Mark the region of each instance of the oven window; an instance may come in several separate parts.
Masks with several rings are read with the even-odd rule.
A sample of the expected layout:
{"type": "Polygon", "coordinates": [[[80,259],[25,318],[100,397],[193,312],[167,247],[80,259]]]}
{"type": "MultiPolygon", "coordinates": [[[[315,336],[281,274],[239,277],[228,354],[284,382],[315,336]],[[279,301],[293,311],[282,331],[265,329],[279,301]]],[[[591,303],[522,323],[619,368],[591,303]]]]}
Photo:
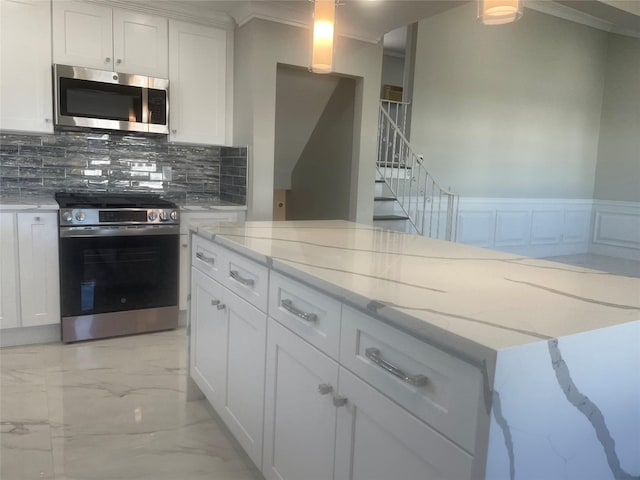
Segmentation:
{"type": "Polygon", "coordinates": [[[178,289],[178,277],[179,235],[164,235],[109,237],[60,238],[61,305],[63,317],[75,316],[177,305],[178,289]]]}
{"type": "Polygon", "coordinates": [[[60,82],[60,111],[62,115],[79,117],[96,118],[129,122],[142,122],[142,96],[143,88],[139,87],[67,78],[61,77],[60,82]]]}

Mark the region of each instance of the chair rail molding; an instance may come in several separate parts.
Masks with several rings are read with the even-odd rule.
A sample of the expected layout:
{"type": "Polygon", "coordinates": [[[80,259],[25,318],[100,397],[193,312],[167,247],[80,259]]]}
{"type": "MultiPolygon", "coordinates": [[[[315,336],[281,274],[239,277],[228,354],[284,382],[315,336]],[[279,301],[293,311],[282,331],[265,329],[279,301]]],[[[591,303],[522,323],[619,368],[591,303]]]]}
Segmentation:
{"type": "Polygon", "coordinates": [[[460,197],[456,242],[534,257],[542,257],[586,253],[589,249],[589,239],[591,230],[593,199],[552,199],[460,197]]]}
{"type": "Polygon", "coordinates": [[[640,202],[594,200],[592,221],[593,227],[589,248],[590,253],[640,260],[640,202]]]}

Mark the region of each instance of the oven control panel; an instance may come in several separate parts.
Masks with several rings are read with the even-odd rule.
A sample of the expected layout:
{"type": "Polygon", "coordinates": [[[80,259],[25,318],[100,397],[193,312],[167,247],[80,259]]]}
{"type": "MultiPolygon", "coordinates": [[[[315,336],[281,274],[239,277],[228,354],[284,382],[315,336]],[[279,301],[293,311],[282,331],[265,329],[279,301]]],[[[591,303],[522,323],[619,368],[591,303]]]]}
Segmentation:
{"type": "Polygon", "coordinates": [[[160,224],[176,225],[179,224],[179,212],[175,209],[146,209],[142,208],[118,209],[63,209],[60,210],[60,226],[101,225],[137,225],[160,224]]]}

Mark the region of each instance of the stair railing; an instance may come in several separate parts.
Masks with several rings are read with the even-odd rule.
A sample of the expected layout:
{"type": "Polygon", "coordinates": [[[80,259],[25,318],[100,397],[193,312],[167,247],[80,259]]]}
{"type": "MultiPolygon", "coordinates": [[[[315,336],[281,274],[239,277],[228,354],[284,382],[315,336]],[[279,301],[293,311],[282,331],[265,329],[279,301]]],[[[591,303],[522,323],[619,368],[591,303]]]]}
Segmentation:
{"type": "MultiPolygon", "coordinates": [[[[456,241],[459,199],[459,195],[440,187],[425,167],[423,157],[415,153],[398,124],[396,114],[389,114],[389,101],[382,101],[380,107],[377,171],[379,178],[383,180],[416,233],[424,236],[452,241],[456,241]]],[[[402,126],[406,126],[406,115],[402,119],[402,126]]]]}

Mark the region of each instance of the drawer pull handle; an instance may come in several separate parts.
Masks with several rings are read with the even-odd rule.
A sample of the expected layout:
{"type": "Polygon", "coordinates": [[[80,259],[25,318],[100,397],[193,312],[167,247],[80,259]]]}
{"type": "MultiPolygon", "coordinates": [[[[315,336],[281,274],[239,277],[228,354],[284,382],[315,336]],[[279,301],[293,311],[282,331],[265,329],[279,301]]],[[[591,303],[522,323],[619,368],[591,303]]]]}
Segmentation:
{"type": "Polygon", "coordinates": [[[386,371],[401,379],[412,386],[421,387],[425,386],[428,382],[428,378],[425,376],[420,374],[414,375],[407,374],[401,369],[382,359],[379,349],[372,347],[370,347],[365,350],[366,357],[386,371]]]}
{"type": "Polygon", "coordinates": [[[213,306],[217,306],[221,303],[220,300],[211,300],[211,305],[213,306]]]}
{"type": "Polygon", "coordinates": [[[321,395],[325,395],[330,393],[333,391],[333,387],[329,384],[319,384],[318,387],[318,391],[321,395]]]}
{"type": "Polygon", "coordinates": [[[333,398],[333,403],[335,407],[340,407],[344,406],[348,403],[348,399],[346,397],[338,395],[334,395],[333,398]]]}
{"type": "Polygon", "coordinates": [[[230,272],[230,276],[231,278],[248,287],[253,287],[255,283],[256,282],[252,279],[243,278],[239,273],[237,270],[231,270],[230,272]]]}
{"type": "Polygon", "coordinates": [[[296,308],[293,304],[291,300],[287,299],[283,299],[281,302],[281,306],[286,310],[296,316],[308,322],[314,322],[318,320],[317,314],[312,313],[307,313],[300,310],[296,308]]]}
{"type": "Polygon", "coordinates": [[[196,255],[197,258],[205,262],[211,264],[209,265],[214,265],[215,263],[215,258],[207,256],[203,253],[201,252],[197,252],[196,255]]]}

